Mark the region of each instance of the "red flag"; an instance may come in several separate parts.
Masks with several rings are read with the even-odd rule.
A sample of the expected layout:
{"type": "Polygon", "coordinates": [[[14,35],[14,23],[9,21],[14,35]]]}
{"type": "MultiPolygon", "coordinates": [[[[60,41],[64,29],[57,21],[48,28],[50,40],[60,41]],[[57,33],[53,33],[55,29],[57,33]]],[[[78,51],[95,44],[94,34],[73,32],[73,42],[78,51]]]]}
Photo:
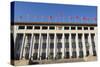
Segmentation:
{"type": "Polygon", "coordinates": [[[52,16],[48,16],[48,18],[50,21],[53,17],[52,16]]]}
{"type": "Polygon", "coordinates": [[[81,18],[84,20],[87,20],[87,18],[85,17],[81,18]]]}
{"type": "Polygon", "coordinates": [[[75,16],[76,19],[79,19],[79,16],[75,16]]]}
{"type": "Polygon", "coordinates": [[[92,19],[96,21],[97,21],[97,20],[96,16],[95,18],[92,19]]]}
{"type": "Polygon", "coordinates": [[[90,19],[91,18],[87,18],[88,22],[90,19]]]}

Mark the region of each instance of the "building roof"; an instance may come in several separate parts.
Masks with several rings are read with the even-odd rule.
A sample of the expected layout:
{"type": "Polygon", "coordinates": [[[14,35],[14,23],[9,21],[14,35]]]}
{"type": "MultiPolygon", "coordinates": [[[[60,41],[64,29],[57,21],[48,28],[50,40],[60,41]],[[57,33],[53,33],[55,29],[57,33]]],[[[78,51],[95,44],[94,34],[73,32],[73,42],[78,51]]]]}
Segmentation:
{"type": "Polygon", "coordinates": [[[59,23],[49,22],[15,22],[13,23],[12,21],[11,25],[66,25],[70,26],[68,25],[73,26],[97,26],[97,24],[95,23],[66,23],[62,22],[64,23],[60,22],[59,23]]]}

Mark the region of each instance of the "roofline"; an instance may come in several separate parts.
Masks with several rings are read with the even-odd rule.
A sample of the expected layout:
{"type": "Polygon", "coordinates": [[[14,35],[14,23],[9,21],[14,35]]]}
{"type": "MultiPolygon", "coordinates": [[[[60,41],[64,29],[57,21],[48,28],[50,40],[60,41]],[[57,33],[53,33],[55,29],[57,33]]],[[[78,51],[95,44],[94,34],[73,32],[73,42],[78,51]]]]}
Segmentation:
{"type": "Polygon", "coordinates": [[[90,23],[92,24],[86,23],[82,24],[84,23],[66,23],[62,22],[64,23],[60,22],[59,23],[51,22],[11,22],[11,25],[65,25],[78,26],[97,26],[97,24],[95,23],[90,23]]]}

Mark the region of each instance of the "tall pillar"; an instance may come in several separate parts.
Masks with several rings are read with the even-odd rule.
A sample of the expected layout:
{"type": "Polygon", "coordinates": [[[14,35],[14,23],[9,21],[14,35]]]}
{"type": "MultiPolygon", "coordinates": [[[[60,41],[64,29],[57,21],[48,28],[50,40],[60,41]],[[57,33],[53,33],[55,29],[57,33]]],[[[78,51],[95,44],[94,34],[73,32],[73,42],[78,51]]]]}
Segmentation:
{"type": "Polygon", "coordinates": [[[49,53],[48,52],[48,46],[49,34],[47,32],[47,36],[46,45],[46,58],[47,58],[49,53]]]}
{"type": "Polygon", "coordinates": [[[17,34],[15,31],[13,35],[14,41],[14,47],[15,45],[17,34]]]}
{"type": "Polygon", "coordinates": [[[64,37],[64,33],[63,32],[62,39],[62,58],[64,58],[65,52],[64,48],[65,50],[65,46],[64,41],[65,43],[64,39],[65,41],[64,37]]]}
{"type": "Polygon", "coordinates": [[[98,47],[97,49],[98,45],[98,33],[96,31],[94,38],[95,46],[96,54],[98,49],[98,47]]]}
{"type": "Polygon", "coordinates": [[[56,32],[54,35],[54,59],[56,56],[56,44],[57,46],[56,41],[56,32]]]}
{"type": "Polygon", "coordinates": [[[24,32],[23,37],[21,49],[20,56],[20,60],[22,58],[23,48],[25,44],[24,45],[25,41],[24,42],[25,38],[25,34],[24,32]]]}
{"type": "Polygon", "coordinates": [[[29,57],[30,59],[32,54],[31,54],[33,43],[33,32],[31,35],[31,39],[30,48],[29,53],[29,57]]]}
{"type": "MultiPolygon", "coordinates": [[[[48,57],[49,57],[50,53],[50,42],[51,42],[49,34],[48,35],[48,57]]],[[[49,59],[49,58],[48,58],[48,59],[49,59]]]]}
{"type": "Polygon", "coordinates": [[[38,54],[38,59],[39,57],[41,61],[40,55],[41,57],[41,33],[39,33],[39,43],[38,54]]]}
{"type": "Polygon", "coordinates": [[[23,49],[22,58],[25,58],[25,47],[27,43],[27,36],[25,36],[25,43],[24,41],[23,49]]]}
{"type": "Polygon", "coordinates": [[[70,59],[72,55],[72,50],[71,39],[71,33],[69,33],[69,47],[70,59]]]}
{"type": "Polygon", "coordinates": [[[32,45],[31,55],[33,58],[34,50],[35,38],[34,33],[33,35],[33,39],[32,42],[33,40],[32,45]]]}
{"type": "Polygon", "coordinates": [[[82,39],[83,49],[84,58],[86,55],[86,50],[85,39],[84,32],[82,35],[82,39]]]}
{"type": "Polygon", "coordinates": [[[41,37],[40,42],[41,40],[40,45],[40,55],[42,58],[42,52],[44,51],[42,47],[43,45],[43,37],[41,32],[41,37]]]}
{"type": "Polygon", "coordinates": [[[88,38],[89,46],[89,50],[90,56],[93,55],[92,44],[91,39],[91,35],[90,32],[88,38]]]}
{"type": "Polygon", "coordinates": [[[77,59],[79,56],[79,49],[78,38],[78,33],[76,33],[76,47],[77,59]]]}
{"type": "Polygon", "coordinates": [[[13,33],[15,34],[13,34],[14,40],[14,45],[15,43],[17,34],[16,29],[17,31],[17,26],[12,27],[14,28],[12,32],[13,33]]]}

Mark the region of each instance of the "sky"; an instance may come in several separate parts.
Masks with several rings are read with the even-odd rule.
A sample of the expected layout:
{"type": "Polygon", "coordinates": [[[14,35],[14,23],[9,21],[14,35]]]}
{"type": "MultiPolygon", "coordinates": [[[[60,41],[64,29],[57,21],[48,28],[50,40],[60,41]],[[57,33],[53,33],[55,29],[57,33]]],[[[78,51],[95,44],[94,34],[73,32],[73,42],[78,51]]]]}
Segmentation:
{"type": "MultiPolygon", "coordinates": [[[[29,22],[27,23],[32,22],[52,22],[57,23],[59,22],[62,23],[60,22],[65,23],[96,23],[97,11],[97,7],[95,6],[89,6],[85,5],[87,6],[79,5],[64,4],[60,4],[44,3],[29,2],[25,2],[15,1],[16,2],[12,2],[14,3],[14,7],[11,8],[11,9],[13,8],[14,10],[14,22],[29,22]]],[[[12,15],[11,17],[13,17],[12,15]]]]}

